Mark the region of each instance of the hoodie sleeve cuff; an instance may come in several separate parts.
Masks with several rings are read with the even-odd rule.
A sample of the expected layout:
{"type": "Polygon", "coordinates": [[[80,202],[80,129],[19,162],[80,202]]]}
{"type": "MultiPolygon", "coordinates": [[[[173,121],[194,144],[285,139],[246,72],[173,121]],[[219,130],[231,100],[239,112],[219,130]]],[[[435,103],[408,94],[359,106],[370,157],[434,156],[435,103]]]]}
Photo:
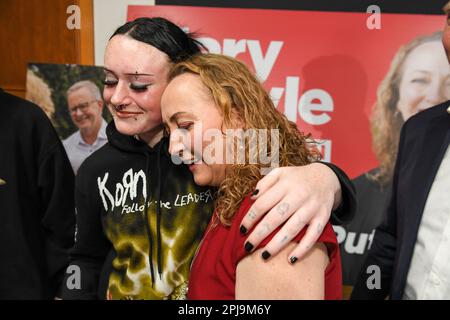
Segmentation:
{"type": "Polygon", "coordinates": [[[341,185],[342,199],[341,203],[338,208],[333,211],[331,215],[331,223],[334,225],[340,225],[348,223],[352,220],[355,214],[357,209],[356,192],[355,188],[353,184],[345,172],[335,165],[327,162],[317,161],[329,167],[336,175],[341,185]]]}

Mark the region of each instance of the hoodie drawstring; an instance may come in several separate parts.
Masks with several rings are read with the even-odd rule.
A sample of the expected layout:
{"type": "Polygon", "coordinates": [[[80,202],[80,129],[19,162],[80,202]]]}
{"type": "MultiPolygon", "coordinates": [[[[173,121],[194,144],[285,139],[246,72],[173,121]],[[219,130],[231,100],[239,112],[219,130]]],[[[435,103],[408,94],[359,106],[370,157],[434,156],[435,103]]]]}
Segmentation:
{"type": "MultiPolygon", "coordinates": [[[[158,272],[160,280],[162,279],[162,275],[163,271],[162,266],[162,252],[161,229],[161,222],[162,218],[161,209],[161,182],[162,178],[161,169],[161,148],[163,147],[163,143],[160,143],[157,150],[157,184],[156,195],[157,199],[156,203],[157,235],[157,264],[158,272]]],[[[147,186],[146,184],[147,192],[144,209],[145,207],[145,223],[146,231],[149,242],[149,248],[148,257],[152,282],[152,288],[154,287],[155,279],[154,269],[153,262],[153,239],[151,231],[151,221],[149,220],[148,209],[149,206],[148,203],[151,196],[147,196],[151,193],[150,190],[149,175],[150,177],[149,167],[149,163],[150,159],[148,154],[146,154],[146,167],[145,171],[147,176],[147,186]]]]}
{"type": "Polygon", "coordinates": [[[157,187],[157,202],[156,206],[157,220],[157,246],[158,272],[161,281],[162,275],[162,252],[161,245],[162,247],[161,238],[161,221],[162,217],[161,212],[161,183],[162,177],[160,164],[161,160],[161,149],[164,143],[160,143],[158,147],[157,154],[157,170],[158,174],[157,187]]]}
{"type": "Polygon", "coordinates": [[[143,154],[146,156],[145,170],[146,180],[146,191],[143,217],[147,238],[149,242],[148,257],[152,284],[152,288],[154,288],[155,280],[155,273],[153,259],[153,238],[151,228],[151,217],[148,212],[150,205],[150,200],[153,198],[150,180],[150,162],[153,156],[157,153],[157,178],[157,184],[156,195],[157,201],[156,206],[157,242],[156,246],[157,250],[157,266],[160,279],[162,278],[163,269],[162,266],[162,257],[161,224],[162,219],[161,208],[161,191],[162,185],[161,162],[162,148],[167,149],[167,139],[163,138],[156,147],[157,151],[148,146],[145,142],[141,141],[138,136],[134,136],[134,137],[121,134],[117,130],[114,121],[111,121],[107,126],[106,131],[110,144],[115,148],[128,152],[143,154]]]}
{"type": "Polygon", "coordinates": [[[153,258],[152,260],[153,254],[153,241],[151,232],[150,227],[150,223],[149,219],[148,210],[149,204],[148,206],[149,199],[150,190],[149,175],[150,177],[149,170],[149,156],[150,155],[146,154],[146,163],[145,174],[147,175],[146,182],[146,187],[147,191],[146,193],[144,209],[145,225],[146,229],[147,237],[149,241],[149,246],[148,259],[150,267],[151,278],[152,282],[152,288],[154,288],[154,275],[153,258]]]}

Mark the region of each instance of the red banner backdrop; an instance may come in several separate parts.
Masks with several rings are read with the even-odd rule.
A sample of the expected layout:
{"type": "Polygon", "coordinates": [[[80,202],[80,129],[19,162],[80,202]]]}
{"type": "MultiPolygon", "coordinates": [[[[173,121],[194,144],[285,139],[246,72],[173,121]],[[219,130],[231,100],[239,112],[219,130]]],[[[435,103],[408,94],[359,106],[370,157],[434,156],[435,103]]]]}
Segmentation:
{"type": "Polygon", "coordinates": [[[376,96],[377,87],[387,72],[393,57],[399,47],[420,35],[426,35],[442,29],[444,21],[443,16],[400,14],[381,14],[381,29],[369,29],[366,24],[371,14],[357,13],[296,11],[165,6],[128,6],[128,21],[143,16],[162,16],[197,34],[212,52],[231,55],[245,62],[257,73],[279,109],[298,125],[301,131],[312,133],[314,138],[326,141],[322,145],[325,159],[342,167],[352,178],[378,165],[372,152],[369,119],[376,96]]]}

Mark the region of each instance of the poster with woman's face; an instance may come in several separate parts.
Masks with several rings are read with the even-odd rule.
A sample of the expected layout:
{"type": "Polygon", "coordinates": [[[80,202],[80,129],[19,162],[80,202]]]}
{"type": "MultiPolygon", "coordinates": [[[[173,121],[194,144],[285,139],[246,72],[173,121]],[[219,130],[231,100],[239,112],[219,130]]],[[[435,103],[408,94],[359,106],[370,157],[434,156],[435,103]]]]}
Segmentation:
{"type": "MultiPolygon", "coordinates": [[[[304,132],[323,142],[320,146],[324,159],[340,166],[353,178],[379,166],[379,161],[372,149],[372,135],[371,120],[379,86],[389,71],[392,60],[401,46],[412,41],[417,37],[431,35],[443,27],[442,15],[396,14],[382,13],[379,29],[372,27],[376,19],[370,13],[348,12],[333,12],[254,9],[168,6],[129,6],[127,20],[145,16],[159,16],[167,18],[190,32],[194,32],[211,53],[220,53],[234,57],[246,63],[258,76],[271,96],[278,110],[282,112],[304,132]]],[[[441,46],[435,54],[442,57],[444,52],[441,46]]],[[[428,61],[425,51],[420,55],[428,61]]],[[[414,98],[402,96],[402,100],[414,98]]]]}

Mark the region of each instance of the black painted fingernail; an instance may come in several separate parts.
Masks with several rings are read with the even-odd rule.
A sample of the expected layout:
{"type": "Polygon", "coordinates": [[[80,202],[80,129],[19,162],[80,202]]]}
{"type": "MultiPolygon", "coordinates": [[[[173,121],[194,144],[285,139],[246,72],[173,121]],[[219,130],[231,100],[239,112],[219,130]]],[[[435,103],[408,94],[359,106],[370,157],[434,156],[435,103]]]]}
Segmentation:
{"type": "Polygon", "coordinates": [[[297,257],[293,256],[290,258],[291,265],[292,264],[293,264],[298,260],[297,257]]]}
{"type": "Polygon", "coordinates": [[[253,248],[254,247],[251,243],[247,241],[245,244],[245,250],[248,252],[250,252],[253,248]]]}
{"type": "Polygon", "coordinates": [[[247,232],[247,228],[243,226],[241,226],[240,229],[240,233],[242,234],[246,234],[247,232]]]}
{"type": "Polygon", "coordinates": [[[267,260],[271,255],[268,251],[264,251],[262,254],[262,258],[265,260],[267,260]]]}
{"type": "Polygon", "coordinates": [[[254,190],[254,191],[251,196],[255,196],[259,193],[259,189],[258,189],[254,190]]]}

